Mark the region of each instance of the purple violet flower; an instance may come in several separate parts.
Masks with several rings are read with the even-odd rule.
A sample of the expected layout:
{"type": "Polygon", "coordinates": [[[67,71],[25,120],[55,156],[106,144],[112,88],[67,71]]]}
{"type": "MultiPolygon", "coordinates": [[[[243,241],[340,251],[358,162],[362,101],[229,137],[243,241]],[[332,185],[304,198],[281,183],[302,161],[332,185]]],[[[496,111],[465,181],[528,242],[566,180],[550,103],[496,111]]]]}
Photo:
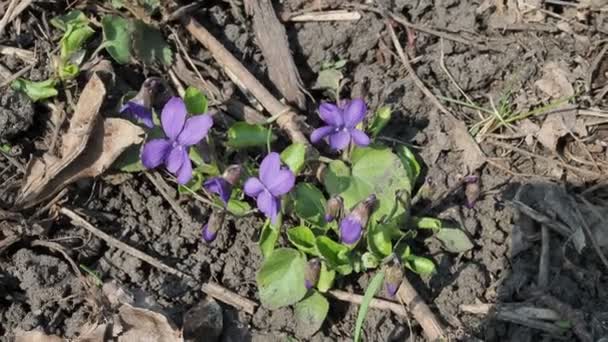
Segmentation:
{"type": "Polygon", "coordinates": [[[192,164],[188,155],[189,147],[198,143],[205,137],[213,124],[213,118],[209,115],[198,115],[187,118],[187,110],[184,101],[178,97],[172,97],[165,105],[162,110],[161,117],[161,125],[167,138],[155,139],[150,140],[144,145],[141,158],[144,166],[149,169],[155,168],[164,163],[168,171],[176,175],[178,183],[183,185],[189,182],[192,177],[192,164]]]}
{"type": "Polygon", "coordinates": [[[361,130],[355,128],[364,118],[367,111],[367,107],[364,101],[360,99],[353,99],[349,101],[345,101],[344,105],[337,106],[329,103],[322,103],[319,108],[319,116],[327,125],[316,129],[312,132],[310,140],[315,143],[326,137],[332,150],[344,150],[350,143],[352,139],[356,145],[365,146],[369,145],[370,141],[369,137],[361,130]]]}
{"type": "Polygon", "coordinates": [[[122,114],[129,114],[136,120],[141,122],[149,128],[155,127],[154,126],[151,106],[152,108],[153,97],[157,94],[162,83],[160,79],[156,77],[150,77],[144,81],[138,93],[130,100],[123,104],[119,112],[122,114]]]}
{"type": "Polygon", "coordinates": [[[360,239],[363,234],[363,230],[367,224],[369,216],[375,205],[376,201],[376,196],[372,194],[362,201],[358,203],[354,209],[341,221],[339,226],[341,242],[348,245],[355,245],[360,239]]]}
{"type": "Polygon", "coordinates": [[[253,177],[249,178],[244,185],[244,191],[248,196],[256,198],[258,209],[263,213],[275,224],[281,206],[280,197],[288,192],[293,188],[295,181],[295,176],[292,171],[287,168],[281,166],[280,157],[278,153],[272,152],[265,157],[260,165],[259,174],[259,178],[253,177]]]}
{"type": "Polygon", "coordinates": [[[211,178],[204,182],[203,186],[210,192],[216,193],[221,199],[226,206],[231,196],[232,190],[240,178],[241,173],[242,169],[240,165],[230,165],[224,172],[222,176],[216,177],[211,178]]]}

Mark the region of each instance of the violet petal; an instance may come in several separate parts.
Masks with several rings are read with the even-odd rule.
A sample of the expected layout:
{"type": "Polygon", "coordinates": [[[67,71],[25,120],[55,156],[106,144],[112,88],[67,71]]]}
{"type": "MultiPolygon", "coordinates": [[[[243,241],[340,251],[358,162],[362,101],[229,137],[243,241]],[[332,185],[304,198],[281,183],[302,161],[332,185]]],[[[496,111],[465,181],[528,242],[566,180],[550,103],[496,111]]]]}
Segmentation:
{"type": "Polygon", "coordinates": [[[262,191],[257,198],[257,205],[259,210],[264,213],[266,217],[270,219],[273,224],[276,223],[276,218],[278,213],[280,202],[278,199],[273,196],[267,191],[262,191]]]}
{"type": "Polygon", "coordinates": [[[213,118],[209,115],[199,115],[188,118],[186,121],[183,129],[179,135],[177,139],[178,143],[185,146],[190,146],[198,143],[207,135],[208,131],[213,125],[213,118]]]}
{"type": "Polygon", "coordinates": [[[141,155],[142,164],[147,168],[150,169],[156,168],[164,162],[171,148],[171,144],[165,139],[152,139],[145,144],[141,155]]]}
{"type": "Polygon", "coordinates": [[[286,168],[281,169],[270,182],[266,184],[267,188],[273,196],[277,197],[282,195],[290,191],[293,187],[295,183],[295,176],[292,171],[286,168]]]}
{"type": "Polygon", "coordinates": [[[329,143],[330,147],[334,150],[343,150],[349,145],[351,138],[351,136],[349,132],[342,130],[337,132],[330,135],[329,138],[329,143]]]}
{"type": "Polygon", "coordinates": [[[354,218],[349,216],[344,219],[340,222],[340,237],[342,242],[346,244],[354,244],[359,241],[362,233],[362,227],[361,222],[354,218]]]}
{"type": "Polygon", "coordinates": [[[248,196],[256,198],[265,188],[258,178],[252,177],[245,182],[244,187],[244,191],[248,196]]]}
{"type": "Polygon", "coordinates": [[[183,147],[179,146],[174,146],[170,151],[166,159],[166,167],[168,171],[174,174],[181,168],[184,161],[188,156],[184,156],[185,151],[183,147]]]}
{"type": "Polygon", "coordinates": [[[330,134],[336,129],[334,126],[325,126],[318,128],[313,131],[310,137],[310,139],[312,143],[316,143],[330,134]]]}
{"type": "Polygon", "coordinates": [[[355,128],[364,118],[367,111],[367,107],[364,101],[360,99],[353,99],[344,107],[344,126],[351,128],[355,128]]]}
{"type": "Polygon", "coordinates": [[[280,170],[280,158],[279,154],[275,152],[271,152],[265,157],[261,163],[259,171],[259,177],[262,183],[266,186],[271,183],[272,183],[274,179],[278,174],[280,170]]]}
{"type": "Polygon", "coordinates": [[[370,139],[365,133],[360,130],[356,129],[352,129],[350,132],[353,140],[356,145],[364,147],[369,145],[370,143],[370,139]]]}
{"type": "Polygon", "coordinates": [[[184,127],[185,121],[186,121],[187,111],[185,104],[181,98],[177,97],[172,97],[165,105],[162,110],[161,115],[161,121],[162,127],[167,137],[172,140],[176,140],[179,135],[184,127]]]}
{"type": "Polygon", "coordinates": [[[204,187],[209,191],[218,195],[222,200],[226,205],[229,200],[231,195],[232,187],[230,183],[221,177],[214,177],[204,182],[204,187]]]}
{"type": "Polygon", "coordinates": [[[322,103],[319,108],[319,115],[322,120],[329,125],[338,127],[343,125],[342,110],[334,104],[326,103],[322,103]]]}
{"type": "MultiPolygon", "coordinates": [[[[177,173],[177,180],[178,184],[183,185],[187,184],[192,178],[193,173],[192,170],[192,164],[190,160],[187,156],[187,153],[180,169],[179,169],[177,173]]],[[[185,150],[184,153],[186,153],[185,150]]]]}

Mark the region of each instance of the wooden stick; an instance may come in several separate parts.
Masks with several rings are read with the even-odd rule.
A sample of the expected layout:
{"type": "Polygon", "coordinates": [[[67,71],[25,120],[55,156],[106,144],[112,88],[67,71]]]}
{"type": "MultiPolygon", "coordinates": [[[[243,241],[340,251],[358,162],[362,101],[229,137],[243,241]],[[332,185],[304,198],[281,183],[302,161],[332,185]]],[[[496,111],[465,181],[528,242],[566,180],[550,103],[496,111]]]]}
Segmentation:
{"type": "Polygon", "coordinates": [[[286,99],[288,103],[295,105],[299,110],[304,110],[306,103],[305,95],[301,90],[303,88],[300,76],[289,47],[286,31],[282,24],[278,19],[270,0],[245,0],[245,7],[247,12],[253,16],[252,23],[252,27],[256,38],[256,42],[260,48],[268,69],[268,76],[282,96],[286,99]]]}
{"type": "MultiPolygon", "coordinates": [[[[401,304],[381,299],[375,298],[371,300],[369,307],[377,309],[391,311],[397,315],[407,317],[407,312],[405,308],[401,304]]],[[[338,290],[331,290],[327,292],[327,293],[336,299],[343,301],[352,303],[360,305],[363,300],[363,296],[354,293],[338,290]]]]}
{"type": "Polygon", "coordinates": [[[447,336],[444,326],[424,301],[418,294],[414,287],[409,283],[408,278],[404,276],[401,284],[397,292],[398,297],[407,307],[413,315],[415,320],[420,324],[429,341],[446,340],[447,336]]]}
{"type": "Polygon", "coordinates": [[[549,227],[546,225],[541,225],[541,238],[542,236],[541,245],[541,252],[539,260],[538,285],[540,288],[544,288],[548,286],[549,282],[550,260],[550,239],[551,239],[549,227]]]}
{"type": "Polygon", "coordinates": [[[225,303],[237,308],[241,309],[246,312],[252,315],[254,314],[257,303],[239,295],[217,284],[213,283],[206,283],[202,285],[202,291],[208,295],[225,303]]]}
{"type": "Polygon", "coordinates": [[[204,46],[209,50],[217,62],[225,69],[238,77],[241,82],[270,114],[273,117],[278,117],[276,121],[280,128],[284,130],[292,141],[296,143],[301,143],[310,146],[310,142],[302,132],[297,119],[297,115],[293,109],[277,100],[223,45],[193,18],[186,16],[183,20],[185,28],[204,46]]]}
{"type": "Polygon", "coordinates": [[[7,7],[5,12],[4,15],[0,21],[0,37],[2,36],[6,27],[11,20],[12,19],[12,15],[14,11],[16,6],[20,1],[21,0],[11,0],[7,7]]]}
{"type": "Polygon", "coordinates": [[[356,21],[361,18],[361,14],[357,11],[339,10],[333,10],[331,11],[325,11],[304,13],[292,16],[287,19],[288,21],[295,22],[320,21],[356,21]]]}

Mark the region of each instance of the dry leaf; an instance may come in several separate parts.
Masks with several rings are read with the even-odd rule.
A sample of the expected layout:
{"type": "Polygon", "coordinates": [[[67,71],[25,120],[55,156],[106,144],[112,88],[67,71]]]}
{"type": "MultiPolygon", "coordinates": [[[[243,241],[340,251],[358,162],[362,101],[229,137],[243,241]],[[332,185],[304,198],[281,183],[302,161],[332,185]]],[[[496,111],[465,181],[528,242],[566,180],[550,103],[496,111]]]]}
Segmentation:
{"type": "Polygon", "coordinates": [[[52,196],[69,184],[81,179],[94,177],[98,176],[108,169],[123,151],[130,146],[141,142],[144,132],[140,127],[126,120],[117,118],[108,118],[96,125],[94,129],[83,153],[52,179],[38,192],[36,197],[30,201],[22,204],[24,207],[28,207],[52,196]]]}
{"type": "Polygon", "coordinates": [[[105,338],[108,333],[108,324],[97,324],[85,323],[80,329],[79,337],[77,342],[103,342],[106,340],[105,338]]]}
{"type": "Polygon", "coordinates": [[[556,152],[559,139],[565,136],[576,129],[576,110],[569,110],[562,113],[549,115],[543,123],[541,128],[536,135],[539,142],[544,146],[553,152],[556,152]]]}
{"type": "Polygon", "coordinates": [[[520,122],[517,124],[518,131],[525,135],[525,141],[528,146],[530,146],[534,143],[533,138],[539,132],[540,128],[537,124],[528,119],[525,119],[520,122]]]}
{"type": "Polygon", "coordinates": [[[125,332],[119,336],[118,341],[131,342],[145,342],[149,341],[168,342],[174,342],[183,341],[180,331],[174,328],[165,316],[159,313],[149,310],[141,308],[135,308],[128,304],[123,304],[119,310],[119,315],[125,326],[125,332]]]}
{"type": "Polygon", "coordinates": [[[47,335],[40,331],[35,330],[29,331],[17,330],[15,334],[15,342],[63,342],[63,339],[55,335],[47,335]]]}
{"type": "Polygon", "coordinates": [[[548,62],[543,68],[543,77],[534,84],[545,93],[552,98],[560,98],[572,96],[574,95],[574,89],[569,80],[570,73],[565,67],[555,62],[548,62]]]}
{"type": "Polygon", "coordinates": [[[60,156],[58,157],[52,154],[53,151],[49,151],[40,158],[35,158],[31,160],[27,167],[25,179],[16,202],[17,206],[28,207],[38,202],[32,202],[40,196],[47,184],[80,155],[85,148],[90,135],[98,118],[98,113],[105,97],[106,91],[103,83],[95,73],[88,82],[82,92],[77,104],[68,129],[61,139],[60,156]]]}
{"type": "MultiPolygon", "coordinates": [[[[497,9],[491,14],[488,22],[490,27],[493,28],[500,29],[514,24],[525,23],[532,23],[543,22],[545,19],[545,14],[539,10],[542,6],[542,0],[506,0],[506,2],[502,0],[494,0],[493,4],[497,9]]],[[[489,3],[482,3],[477,12],[484,11],[489,7],[489,3]]]]}

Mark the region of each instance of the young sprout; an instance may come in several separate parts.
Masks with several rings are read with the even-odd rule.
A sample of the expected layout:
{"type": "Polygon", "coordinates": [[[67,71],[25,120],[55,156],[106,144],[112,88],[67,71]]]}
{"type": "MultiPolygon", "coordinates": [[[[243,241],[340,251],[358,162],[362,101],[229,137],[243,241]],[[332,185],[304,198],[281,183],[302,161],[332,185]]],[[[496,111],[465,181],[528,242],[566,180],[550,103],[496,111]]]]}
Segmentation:
{"type": "Polygon", "coordinates": [[[152,106],[154,98],[161,88],[162,82],[159,77],[150,77],[145,80],[136,96],[129,100],[121,107],[120,112],[122,114],[129,114],[136,120],[141,122],[149,128],[154,127],[152,112],[152,106]]]}
{"type": "Polygon", "coordinates": [[[210,243],[214,241],[217,236],[217,232],[222,228],[225,217],[225,211],[214,210],[211,214],[207,224],[204,225],[202,229],[202,238],[204,242],[210,243]]]}
{"type": "Polygon", "coordinates": [[[306,266],[305,273],[305,285],[307,289],[311,289],[311,288],[315,287],[318,281],[321,267],[321,263],[319,258],[314,258],[309,260],[306,266]]]}
{"type": "Polygon", "coordinates": [[[240,165],[236,164],[228,167],[221,176],[211,178],[204,182],[204,187],[209,191],[218,195],[226,206],[231,196],[233,187],[237,184],[240,178],[242,169],[240,165]]]}
{"type": "Polygon", "coordinates": [[[319,108],[319,116],[327,125],[321,127],[314,130],[311,135],[311,142],[316,143],[322,139],[326,138],[330,146],[334,150],[343,150],[350,144],[351,140],[357,145],[361,146],[365,146],[369,145],[370,141],[369,137],[362,131],[356,128],[356,127],[364,118],[367,111],[367,107],[364,101],[360,99],[354,99],[349,101],[345,101],[344,105],[338,106],[334,104],[326,103],[322,103],[319,108]]]}
{"type": "Polygon", "coordinates": [[[374,208],[376,201],[376,196],[372,194],[362,201],[358,203],[355,207],[340,223],[340,238],[343,243],[349,245],[355,245],[360,239],[363,234],[363,230],[367,224],[370,215],[374,208]]]}
{"type": "Polygon", "coordinates": [[[260,166],[259,173],[259,178],[253,177],[249,178],[244,185],[244,192],[251,197],[256,198],[257,202],[257,206],[260,211],[275,224],[281,205],[281,196],[287,193],[293,188],[295,181],[295,176],[292,171],[285,167],[281,167],[281,163],[279,154],[275,152],[270,152],[263,160],[260,166]]]}
{"type": "Polygon", "coordinates": [[[331,222],[340,216],[343,210],[343,198],[338,195],[334,195],[327,201],[326,205],[324,218],[327,223],[331,222]]]}
{"type": "Polygon", "coordinates": [[[165,104],[161,114],[161,125],[167,138],[153,139],[147,142],[144,146],[141,158],[144,166],[149,169],[155,168],[164,163],[168,171],[176,175],[178,183],[183,185],[189,182],[192,177],[192,164],[188,154],[190,146],[197,144],[207,135],[208,131],[213,125],[213,121],[210,115],[198,115],[187,118],[187,111],[184,101],[178,97],[173,97],[165,104]]]}

